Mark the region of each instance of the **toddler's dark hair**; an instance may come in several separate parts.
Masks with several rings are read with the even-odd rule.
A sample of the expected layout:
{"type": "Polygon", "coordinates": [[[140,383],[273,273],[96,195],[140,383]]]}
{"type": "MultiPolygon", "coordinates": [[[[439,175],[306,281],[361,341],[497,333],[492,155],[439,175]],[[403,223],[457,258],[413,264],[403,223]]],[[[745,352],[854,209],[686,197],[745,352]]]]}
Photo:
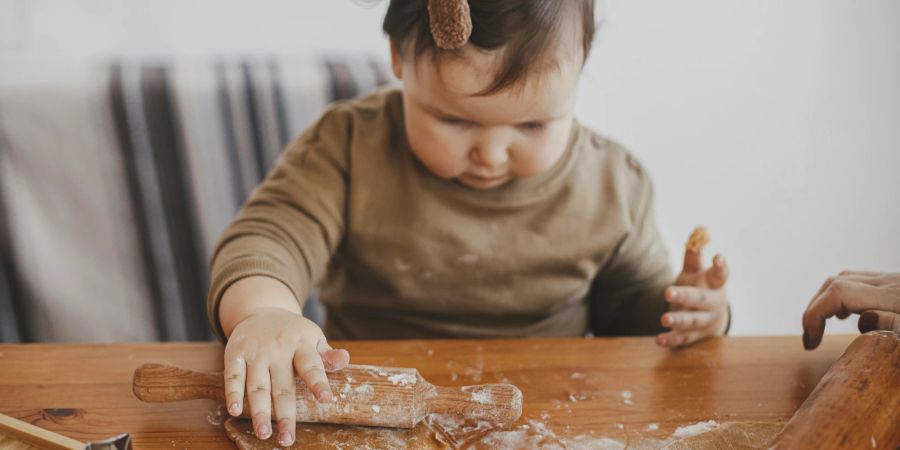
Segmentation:
{"type": "MultiPolygon", "coordinates": [[[[468,0],[471,13],[472,32],[469,42],[480,49],[489,50],[504,48],[504,60],[493,81],[480,95],[489,95],[514,85],[534,70],[542,70],[546,64],[556,64],[553,53],[563,32],[576,32],[571,27],[580,27],[582,39],[583,62],[589,54],[594,34],[594,0],[468,0]]],[[[443,53],[456,51],[439,49],[431,34],[428,10],[428,0],[391,0],[383,24],[383,29],[401,54],[405,53],[413,42],[415,58],[427,53],[437,59],[443,53]]]]}

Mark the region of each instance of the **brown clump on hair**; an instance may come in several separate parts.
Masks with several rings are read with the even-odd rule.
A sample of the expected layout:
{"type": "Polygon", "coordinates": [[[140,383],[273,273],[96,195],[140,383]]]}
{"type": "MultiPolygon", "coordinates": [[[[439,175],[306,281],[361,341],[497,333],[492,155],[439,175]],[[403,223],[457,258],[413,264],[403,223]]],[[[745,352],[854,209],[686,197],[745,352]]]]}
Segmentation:
{"type": "Polygon", "coordinates": [[[438,48],[449,50],[460,48],[466,44],[472,32],[472,22],[467,0],[428,0],[428,6],[430,29],[434,40],[438,48]]]}
{"type": "MultiPolygon", "coordinates": [[[[580,42],[584,61],[589,53],[595,30],[594,19],[594,0],[468,0],[468,5],[472,27],[468,42],[477,48],[488,51],[503,49],[503,62],[496,72],[493,82],[479,95],[489,95],[503,90],[517,84],[530,74],[556,64],[556,50],[563,33],[574,32],[573,27],[579,27],[582,38],[580,42]]],[[[440,23],[437,35],[433,33],[428,8],[429,0],[391,0],[383,24],[383,29],[401,54],[405,54],[413,44],[413,54],[416,58],[427,53],[436,59],[448,53],[459,52],[458,48],[444,49],[435,39],[443,40],[445,36],[440,23]]]]}

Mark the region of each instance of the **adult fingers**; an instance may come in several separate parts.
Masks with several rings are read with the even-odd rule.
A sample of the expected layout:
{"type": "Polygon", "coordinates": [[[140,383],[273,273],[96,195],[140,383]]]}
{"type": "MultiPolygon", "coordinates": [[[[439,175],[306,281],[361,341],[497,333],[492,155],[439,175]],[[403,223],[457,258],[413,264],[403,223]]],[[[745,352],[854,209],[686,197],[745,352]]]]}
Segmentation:
{"type": "Polygon", "coordinates": [[[230,415],[237,416],[241,414],[243,407],[244,390],[246,379],[246,362],[243,357],[225,357],[224,383],[227,407],[230,415]]]}
{"type": "Polygon", "coordinates": [[[272,386],[272,396],[274,403],[273,409],[278,426],[277,439],[279,445],[286,447],[292,445],[295,439],[296,425],[296,389],[294,373],[294,369],[291,363],[270,367],[272,386]]]}
{"type": "Polygon", "coordinates": [[[668,312],[662,315],[661,320],[661,324],[666,327],[683,331],[699,329],[703,329],[710,326],[715,318],[715,314],[708,311],[679,311],[677,312],[668,312]]]}
{"type": "Polygon", "coordinates": [[[828,277],[823,283],[811,299],[810,304],[814,301],[833,283],[836,278],[834,277],[828,277]]]}
{"type": "MultiPolygon", "coordinates": [[[[867,272],[849,271],[845,270],[835,277],[828,277],[816,293],[812,298],[811,302],[820,296],[835,280],[839,279],[856,281],[860,281],[858,275],[864,275],[869,273],[867,272]]],[[[842,320],[853,314],[849,311],[842,309],[834,314],[838,318],[842,320]]]]}
{"type": "Polygon", "coordinates": [[[874,276],[879,276],[883,274],[882,272],[872,271],[850,270],[842,270],[839,275],[851,275],[874,276]]]}
{"type": "Polygon", "coordinates": [[[866,284],[842,278],[837,278],[824,289],[819,296],[812,300],[803,316],[804,340],[804,346],[808,349],[815,349],[821,341],[825,326],[825,322],[828,318],[843,312],[860,313],[870,309],[900,313],[900,302],[895,294],[891,296],[891,291],[866,284]]]}
{"type": "Polygon", "coordinates": [[[313,396],[320,402],[327,403],[334,401],[334,396],[331,390],[325,370],[322,358],[313,346],[309,345],[303,345],[295,354],[293,360],[294,367],[301,379],[305,382],[313,396]]]}
{"type": "Polygon", "coordinates": [[[258,364],[250,364],[247,369],[247,390],[251,416],[256,436],[260,439],[266,440],[272,435],[271,420],[271,381],[268,364],[258,364]]]}
{"type": "Polygon", "coordinates": [[[879,330],[891,331],[900,333],[900,314],[895,313],[888,311],[871,310],[863,313],[860,317],[858,323],[858,327],[861,333],[866,333],[870,331],[879,330]]]}
{"type": "Polygon", "coordinates": [[[880,286],[886,282],[889,282],[890,278],[889,276],[883,273],[863,271],[853,271],[845,270],[839,274],[838,278],[850,280],[875,286],[880,286]]]}

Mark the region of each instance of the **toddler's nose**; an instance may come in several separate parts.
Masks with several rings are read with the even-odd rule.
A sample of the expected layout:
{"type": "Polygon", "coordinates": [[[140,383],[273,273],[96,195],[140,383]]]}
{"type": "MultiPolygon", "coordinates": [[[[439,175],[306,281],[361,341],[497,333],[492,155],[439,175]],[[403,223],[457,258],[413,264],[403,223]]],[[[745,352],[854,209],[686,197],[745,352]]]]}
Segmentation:
{"type": "Polygon", "coordinates": [[[487,143],[488,144],[479,145],[471,151],[471,157],[472,161],[480,165],[488,167],[499,167],[505,165],[508,160],[508,153],[506,145],[493,144],[487,143]]]}

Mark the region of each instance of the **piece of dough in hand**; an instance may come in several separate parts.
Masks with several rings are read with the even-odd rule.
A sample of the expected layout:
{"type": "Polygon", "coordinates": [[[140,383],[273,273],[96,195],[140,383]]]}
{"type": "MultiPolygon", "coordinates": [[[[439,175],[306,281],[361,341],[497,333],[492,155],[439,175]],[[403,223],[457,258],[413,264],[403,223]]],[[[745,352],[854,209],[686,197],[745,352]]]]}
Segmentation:
{"type": "Polygon", "coordinates": [[[702,226],[697,226],[693,231],[685,245],[687,250],[693,252],[700,252],[710,241],[710,237],[706,228],[702,226]]]}

